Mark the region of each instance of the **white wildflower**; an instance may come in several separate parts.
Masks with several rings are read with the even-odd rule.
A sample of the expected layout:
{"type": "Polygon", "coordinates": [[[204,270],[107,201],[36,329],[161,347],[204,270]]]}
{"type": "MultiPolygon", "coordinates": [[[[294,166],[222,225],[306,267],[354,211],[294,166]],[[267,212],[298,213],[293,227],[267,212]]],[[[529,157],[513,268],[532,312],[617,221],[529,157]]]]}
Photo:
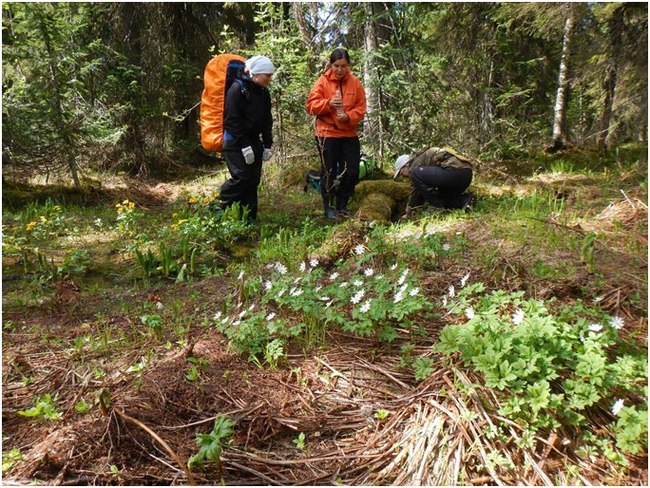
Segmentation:
{"type": "Polygon", "coordinates": [[[365,250],[365,248],[362,244],[358,244],[354,249],[354,252],[356,255],[360,255],[364,254],[365,250]]]}
{"type": "Polygon", "coordinates": [[[409,272],[409,270],[407,267],[402,273],[398,281],[398,284],[401,285],[403,284],[409,272]]]}
{"type": "Polygon", "coordinates": [[[363,285],[363,282],[359,280],[355,280],[353,283],[353,284],[355,287],[359,287],[363,285]]]}
{"type": "Polygon", "coordinates": [[[403,292],[399,292],[395,295],[393,303],[398,303],[403,300],[404,297],[403,292]]]}
{"type": "Polygon", "coordinates": [[[284,288],[278,292],[277,297],[278,298],[282,297],[286,292],[287,291],[286,288],[284,288]]]}
{"type": "Polygon", "coordinates": [[[98,227],[102,227],[103,223],[101,218],[97,218],[94,223],[98,227]]]}
{"type": "Polygon", "coordinates": [[[270,321],[274,319],[276,317],[276,313],[274,312],[272,312],[268,314],[266,318],[266,321],[270,321]]]}
{"type": "Polygon", "coordinates": [[[304,261],[302,261],[300,265],[300,271],[303,272],[305,271],[306,267],[306,265],[304,261]]]}
{"type": "Polygon", "coordinates": [[[525,314],[523,310],[519,309],[517,309],[513,315],[512,314],[511,319],[514,325],[520,325],[523,321],[525,317],[525,314]]]}
{"type": "Polygon", "coordinates": [[[293,281],[294,284],[298,284],[299,283],[301,279],[300,277],[296,277],[293,281]]]}
{"type": "Polygon", "coordinates": [[[618,399],[614,404],[611,410],[614,416],[618,415],[624,405],[624,400],[622,399],[618,399]]]}
{"type": "Polygon", "coordinates": [[[601,302],[604,298],[604,296],[599,296],[592,299],[593,304],[594,303],[598,303],[601,302]]]}
{"type": "Polygon", "coordinates": [[[164,305],[159,301],[157,301],[155,305],[157,307],[155,308],[159,310],[163,309],[164,305]]]}
{"type": "Polygon", "coordinates": [[[615,316],[610,319],[610,323],[609,323],[611,327],[617,330],[621,330],[623,328],[624,324],[624,319],[618,316],[615,316]]]}
{"type": "Polygon", "coordinates": [[[310,266],[311,268],[315,268],[319,264],[318,260],[314,259],[311,259],[310,262],[310,266]]]}
{"type": "Polygon", "coordinates": [[[465,286],[470,276],[470,274],[469,272],[461,278],[460,282],[460,286],[463,287],[465,286]]]}
{"type": "Polygon", "coordinates": [[[468,319],[471,320],[475,317],[475,313],[473,308],[471,307],[469,307],[465,309],[465,314],[468,319]]]}
{"type": "Polygon", "coordinates": [[[321,285],[318,286],[313,290],[317,292],[321,290],[323,286],[321,285]]]}
{"type": "Polygon", "coordinates": [[[384,275],[382,274],[378,274],[380,275],[376,275],[375,278],[375,279],[380,280],[384,278],[384,275]]]}
{"type": "Polygon", "coordinates": [[[237,279],[240,280],[242,279],[245,273],[244,270],[241,270],[239,274],[237,279]]]}
{"type": "Polygon", "coordinates": [[[371,300],[369,299],[364,302],[364,303],[360,308],[360,312],[365,314],[365,313],[369,311],[371,304],[371,300]]]}
{"type": "Polygon", "coordinates": [[[331,298],[327,296],[324,296],[319,298],[320,301],[329,301],[331,298]]]}
{"type": "Polygon", "coordinates": [[[329,278],[332,282],[333,281],[339,276],[339,273],[337,272],[335,272],[331,274],[329,278]]]}
{"type": "Polygon", "coordinates": [[[588,326],[588,330],[594,332],[600,332],[603,328],[603,326],[601,324],[593,323],[588,326]]]}
{"type": "Polygon", "coordinates": [[[275,264],[273,263],[269,263],[265,265],[265,269],[270,269],[274,268],[275,264]]]}
{"type": "Polygon", "coordinates": [[[215,320],[216,321],[220,319],[222,315],[222,311],[219,311],[214,315],[213,320],[215,320]]]}
{"type": "Polygon", "coordinates": [[[339,287],[343,288],[348,286],[348,282],[346,281],[342,282],[339,286],[339,287]]]}
{"type": "Polygon", "coordinates": [[[446,244],[443,244],[442,248],[444,251],[448,251],[452,248],[451,247],[448,243],[444,243],[446,244]]]}
{"type": "Polygon", "coordinates": [[[237,326],[241,324],[241,320],[238,320],[234,322],[233,323],[232,325],[234,326],[237,326]]]}
{"type": "Polygon", "coordinates": [[[452,285],[450,285],[448,289],[448,294],[450,298],[454,298],[455,296],[455,287],[452,285]]]}
{"type": "Polygon", "coordinates": [[[221,320],[221,324],[224,324],[231,320],[230,317],[225,317],[225,318],[221,320]]]}
{"type": "Polygon", "coordinates": [[[351,297],[351,303],[355,304],[359,303],[365,294],[365,290],[362,289],[358,291],[351,297]]]}
{"type": "Polygon", "coordinates": [[[329,308],[332,304],[334,300],[330,300],[325,306],[327,308],[329,308]]]}
{"type": "Polygon", "coordinates": [[[397,263],[396,263],[394,264],[390,267],[391,272],[392,271],[395,270],[397,267],[397,263]]]}
{"type": "Polygon", "coordinates": [[[290,295],[293,296],[297,297],[303,294],[304,292],[302,289],[298,288],[294,288],[290,291],[290,295]]]}
{"type": "Polygon", "coordinates": [[[279,262],[276,262],[275,267],[275,268],[279,273],[283,275],[286,274],[287,270],[286,266],[279,262]]]}
{"type": "Polygon", "coordinates": [[[272,282],[270,280],[266,280],[264,283],[264,286],[267,291],[270,291],[272,287],[272,282]]]}
{"type": "Polygon", "coordinates": [[[243,310],[239,315],[239,317],[240,319],[244,317],[244,316],[247,312],[247,310],[243,310]]]}
{"type": "Polygon", "coordinates": [[[447,300],[447,296],[443,296],[442,301],[443,308],[444,307],[446,307],[448,302],[447,300]]]}
{"type": "Polygon", "coordinates": [[[366,277],[370,277],[374,275],[374,269],[370,268],[368,268],[363,271],[365,272],[363,272],[366,277]]]}
{"type": "Polygon", "coordinates": [[[248,311],[252,311],[255,307],[256,306],[254,302],[253,304],[250,305],[248,309],[248,311]]]}
{"type": "Polygon", "coordinates": [[[409,291],[409,295],[412,297],[417,296],[419,292],[419,288],[415,287],[417,288],[414,288],[409,291]]]}

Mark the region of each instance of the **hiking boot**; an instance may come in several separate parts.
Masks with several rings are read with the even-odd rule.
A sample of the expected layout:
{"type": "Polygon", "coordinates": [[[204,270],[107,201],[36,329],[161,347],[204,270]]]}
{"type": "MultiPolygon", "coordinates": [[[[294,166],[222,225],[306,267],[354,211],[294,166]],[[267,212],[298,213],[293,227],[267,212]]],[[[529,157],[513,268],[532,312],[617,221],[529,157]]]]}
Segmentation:
{"type": "Polygon", "coordinates": [[[347,218],[351,217],[352,213],[346,206],[345,208],[339,209],[337,209],[338,216],[343,218],[347,218]]]}
{"type": "Polygon", "coordinates": [[[326,207],[325,210],[325,218],[330,219],[336,219],[337,217],[337,213],[334,209],[330,207],[326,207]]]}
{"type": "Polygon", "coordinates": [[[461,210],[468,212],[472,211],[476,202],[476,197],[471,194],[467,194],[462,196],[463,199],[462,203],[461,210]]]}

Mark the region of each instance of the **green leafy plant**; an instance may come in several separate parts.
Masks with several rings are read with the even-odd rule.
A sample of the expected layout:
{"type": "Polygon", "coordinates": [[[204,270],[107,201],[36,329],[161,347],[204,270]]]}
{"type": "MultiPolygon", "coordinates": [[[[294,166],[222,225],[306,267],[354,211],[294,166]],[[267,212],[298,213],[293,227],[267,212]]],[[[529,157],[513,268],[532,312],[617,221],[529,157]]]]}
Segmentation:
{"type": "Polygon", "coordinates": [[[302,431],[296,438],[292,440],[292,444],[293,442],[299,450],[304,450],[306,446],[306,437],[305,435],[302,431]]]}
{"type": "Polygon", "coordinates": [[[413,361],[412,366],[414,370],[415,376],[416,381],[421,381],[425,379],[431,375],[434,371],[433,366],[433,359],[426,357],[422,358],[418,358],[413,361]]]}
{"type": "Polygon", "coordinates": [[[196,438],[196,442],[200,447],[199,452],[191,457],[188,462],[188,466],[190,469],[195,465],[202,465],[206,461],[212,461],[219,465],[222,451],[224,446],[229,442],[234,433],[235,422],[231,420],[227,417],[220,414],[216,417],[213,429],[209,434],[198,434],[196,438]]]}
{"type": "Polygon", "coordinates": [[[390,414],[391,413],[384,409],[378,409],[378,410],[374,412],[374,418],[378,420],[385,420],[390,414]]]}
{"type": "Polygon", "coordinates": [[[58,411],[55,399],[53,399],[49,393],[47,393],[41,397],[37,397],[34,407],[24,410],[18,411],[19,415],[27,417],[33,417],[38,419],[52,421],[62,419],[62,413],[58,411]]]}
{"type": "Polygon", "coordinates": [[[3,453],[2,462],[2,472],[4,473],[8,471],[19,462],[22,460],[22,454],[18,448],[14,447],[9,451],[3,453]]]}
{"type": "Polygon", "coordinates": [[[140,317],[141,323],[147,327],[153,330],[159,335],[162,331],[163,323],[162,318],[158,315],[144,315],[140,317]]]}
{"type": "MultiPolygon", "coordinates": [[[[626,391],[645,407],[638,410],[630,407],[623,408],[615,428],[617,448],[636,453],[647,443],[647,430],[640,418],[647,415],[646,399],[637,395],[647,380],[647,356],[615,355],[619,329],[623,326],[623,319],[608,316],[579,302],[571,306],[564,306],[553,314],[545,302],[524,298],[522,292],[508,293],[499,290],[483,294],[483,285],[473,284],[462,289],[453,298],[448,297],[446,308],[448,314],[463,317],[460,322],[443,328],[434,350],[450,357],[458,353],[464,365],[483,375],[485,387],[494,389],[501,401],[499,413],[527,427],[532,432],[547,428],[556,429],[561,425],[586,426],[588,410],[597,404],[614,400],[613,391],[626,391]]],[[[609,446],[609,459],[619,459],[609,446]]]]}
{"type": "Polygon", "coordinates": [[[647,448],[648,420],[648,408],[639,410],[635,407],[623,407],[619,413],[619,419],[614,427],[614,431],[616,435],[616,446],[623,451],[632,454],[638,454],[647,448]]]}
{"type": "Polygon", "coordinates": [[[78,413],[83,414],[89,413],[91,411],[92,407],[92,406],[83,399],[82,399],[75,404],[75,409],[78,413]]]}

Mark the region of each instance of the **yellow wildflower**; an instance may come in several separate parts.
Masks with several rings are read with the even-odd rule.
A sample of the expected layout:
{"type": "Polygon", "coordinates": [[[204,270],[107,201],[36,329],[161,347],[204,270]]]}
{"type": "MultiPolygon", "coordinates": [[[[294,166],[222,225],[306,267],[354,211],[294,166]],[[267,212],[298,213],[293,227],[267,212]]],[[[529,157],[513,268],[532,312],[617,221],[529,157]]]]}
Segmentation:
{"type": "Polygon", "coordinates": [[[188,199],[188,203],[191,204],[193,204],[197,202],[198,201],[197,198],[193,197],[191,197],[188,199]]]}
{"type": "Polygon", "coordinates": [[[37,224],[37,222],[33,221],[32,221],[25,225],[25,230],[29,232],[32,231],[37,224]]]}

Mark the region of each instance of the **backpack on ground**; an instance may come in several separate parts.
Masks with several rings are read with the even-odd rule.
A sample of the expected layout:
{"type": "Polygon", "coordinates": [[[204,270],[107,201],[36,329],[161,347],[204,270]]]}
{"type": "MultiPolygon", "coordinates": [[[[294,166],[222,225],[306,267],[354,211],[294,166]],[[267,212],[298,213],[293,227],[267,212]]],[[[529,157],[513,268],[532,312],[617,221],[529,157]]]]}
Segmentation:
{"type": "Polygon", "coordinates": [[[308,170],[305,175],[305,183],[303,189],[305,193],[310,189],[316,190],[316,191],[320,192],[320,179],[321,175],[320,171],[316,170],[308,170]]]}
{"type": "Polygon", "coordinates": [[[200,115],[201,141],[202,145],[207,151],[220,152],[223,146],[223,124],[226,93],[235,80],[238,73],[245,65],[245,58],[235,54],[225,53],[213,57],[206,66],[204,74],[204,89],[202,93],[200,115]]]}

